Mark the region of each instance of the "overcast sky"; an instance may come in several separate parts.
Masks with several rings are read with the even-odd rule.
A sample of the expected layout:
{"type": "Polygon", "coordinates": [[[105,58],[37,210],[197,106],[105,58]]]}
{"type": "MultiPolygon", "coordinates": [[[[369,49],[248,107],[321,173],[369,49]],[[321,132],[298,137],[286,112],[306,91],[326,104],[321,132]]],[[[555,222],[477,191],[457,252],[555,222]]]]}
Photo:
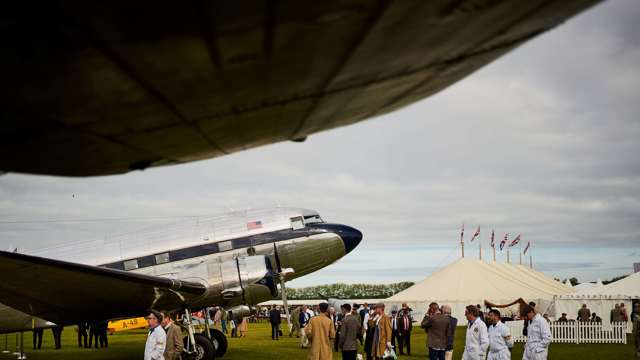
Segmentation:
{"type": "MultiPolygon", "coordinates": [[[[0,249],[14,245],[26,250],[87,239],[176,219],[138,220],[142,218],[214,214],[233,209],[284,205],[317,209],[326,220],[355,226],[364,232],[364,240],[356,250],[330,267],[290,283],[294,286],[339,282],[371,282],[416,281],[457,258],[460,226],[464,221],[468,240],[476,225],[481,225],[485,252],[491,228],[495,228],[497,236],[521,233],[524,242],[531,240],[534,266],[547,274],[562,278],[575,275],[581,280],[605,279],[632,271],[632,263],[640,260],[640,5],[636,0],[607,1],[528,43],[435,96],[393,113],[348,127],[310,136],[305,143],[280,143],[216,159],[113,176],[78,179],[10,174],[0,176],[0,249]],[[67,219],[88,221],[11,223],[12,221],[67,219]],[[108,218],[131,220],[89,221],[108,218]]],[[[477,242],[468,246],[467,256],[477,257],[477,242]]]]}

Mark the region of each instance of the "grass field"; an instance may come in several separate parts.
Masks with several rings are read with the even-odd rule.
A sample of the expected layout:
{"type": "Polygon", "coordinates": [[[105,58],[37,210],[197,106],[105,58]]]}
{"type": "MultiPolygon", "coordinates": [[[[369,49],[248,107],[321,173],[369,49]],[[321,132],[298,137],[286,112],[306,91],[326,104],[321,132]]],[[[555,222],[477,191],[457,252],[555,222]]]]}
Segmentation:
{"type": "MultiPolygon", "coordinates": [[[[50,330],[46,330],[43,343],[43,349],[36,351],[31,350],[32,346],[32,337],[30,332],[24,334],[26,352],[29,359],[56,360],[68,359],[97,360],[117,359],[126,360],[142,359],[146,332],[138,330],[116,334],[109,336],[109,349],[81,349],[77,347],[76,333],[74,327],[67,327],[63,333],[63,350],[53,350],[53,339],[50,330]]],[[[248,338],[229,338],[230,349],[223,359],[230,360],[240,360],[255,359],[259,360],[276,359],[305,359],[307,350],[298,348],[298,339],[285,336],[278,341],[271,341],[270,336],[270,328],[268,324],[249,324],[248,338]]],[[[576,359],[580,360],[603,359],[611,360],[624,359],[634,359],[634,346],[630,336],[627,345],[615,344],[552,344],[550,348],[549,359],[576,359]]],[[[412,338],[412,357],[404,356],[400,359],[427,359],[425,333],[420,329],[415,327],[412,338]]],[[[455,341],[454,359],[460,359],[464,341],[464,328],[458,328],[455,341]]],[[[516,344],[512,357],[514,359],[522,359],[523,344],[516,344]]],[[[8,337],[8,347],[12,352],[15,348],[15,335],[11,333],[8,337]]],[[[0,334],[0,350],[4,349],[5,336],[0,334]]],[[[0,354],[0,360],[13,358],[12,356],[0,354]]],[[[334,359],[342,358],[339,354],[335,353],[334,359]]]]}

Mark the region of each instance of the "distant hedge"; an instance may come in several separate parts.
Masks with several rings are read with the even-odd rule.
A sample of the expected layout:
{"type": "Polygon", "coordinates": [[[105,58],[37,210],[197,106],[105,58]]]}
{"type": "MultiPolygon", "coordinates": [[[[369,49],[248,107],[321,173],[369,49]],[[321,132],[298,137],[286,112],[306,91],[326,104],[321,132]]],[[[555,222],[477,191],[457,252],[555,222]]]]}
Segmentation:
{"type": "Polygon", "coordinates": [[[413,285],[415,282],[401,282],[389,284],[345,284],[341,283],[299,288],[287,288],[287,295],[288,299],[297,300],[302,300],[317,299],[322,297],[348,299],[368,299],[387,298],[413,285]]]}

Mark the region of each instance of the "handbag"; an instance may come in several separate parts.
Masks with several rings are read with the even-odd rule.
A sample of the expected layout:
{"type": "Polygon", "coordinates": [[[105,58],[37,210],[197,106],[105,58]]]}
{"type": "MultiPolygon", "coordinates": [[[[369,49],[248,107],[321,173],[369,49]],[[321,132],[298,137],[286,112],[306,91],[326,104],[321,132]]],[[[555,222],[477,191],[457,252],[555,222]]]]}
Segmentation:
{"type": "Polygon", "coordinates": [[[383,360],[397,360],[397,355],[393,347],[393,346],[391,347],[386,349],[382,357],[383,360]]]}

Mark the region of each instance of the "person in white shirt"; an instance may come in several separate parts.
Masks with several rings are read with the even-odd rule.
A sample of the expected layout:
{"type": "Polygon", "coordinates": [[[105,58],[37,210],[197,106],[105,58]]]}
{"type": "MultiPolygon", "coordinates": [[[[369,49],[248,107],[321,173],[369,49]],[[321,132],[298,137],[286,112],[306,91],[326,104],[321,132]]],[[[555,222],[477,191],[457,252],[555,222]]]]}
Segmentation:
{"type": "Polygon", "coordinates": [[[499,311],[494,308],[487,313],[487,319],[491,325],[488,327],[489,345],[489,352],[486,360],[511,360],[511,350],[513,347],[513,340],[509,329],[505,324],[501,322],[501,315],[499,311]]]}
{"type": "Polygon", "coordinates": [[[165,331],[160,324],[163,318],[160,312],[154,311],[152,310],[150,314],[146,317],[148,323],[149,331],[145,346],[144,360],[164,360],[164,355],[166,344],[166,335],[165,331]]]}
{"type": "Polygon", "coordinates": [[[546,360],[548,355],[548,348],[551,342],[552,338],[548,322],[530,306],[526,306],[522,309],[522,313],[525,317],[525,319],[530,321],[527,333],[527,341],[525,345],[525,350],[523,356],[523,360],[546,360]]]}
{"type": "Polygon", "coordinates": [[[465,310],[465,315],[468,321],[465,342],[465,347],[462,359],[465,360],[485,360],[487,349],[489,344],[488,333],[485,323],[478,317],[479,311],[477,307],[473,305],[468,305],[465,310]]]}

